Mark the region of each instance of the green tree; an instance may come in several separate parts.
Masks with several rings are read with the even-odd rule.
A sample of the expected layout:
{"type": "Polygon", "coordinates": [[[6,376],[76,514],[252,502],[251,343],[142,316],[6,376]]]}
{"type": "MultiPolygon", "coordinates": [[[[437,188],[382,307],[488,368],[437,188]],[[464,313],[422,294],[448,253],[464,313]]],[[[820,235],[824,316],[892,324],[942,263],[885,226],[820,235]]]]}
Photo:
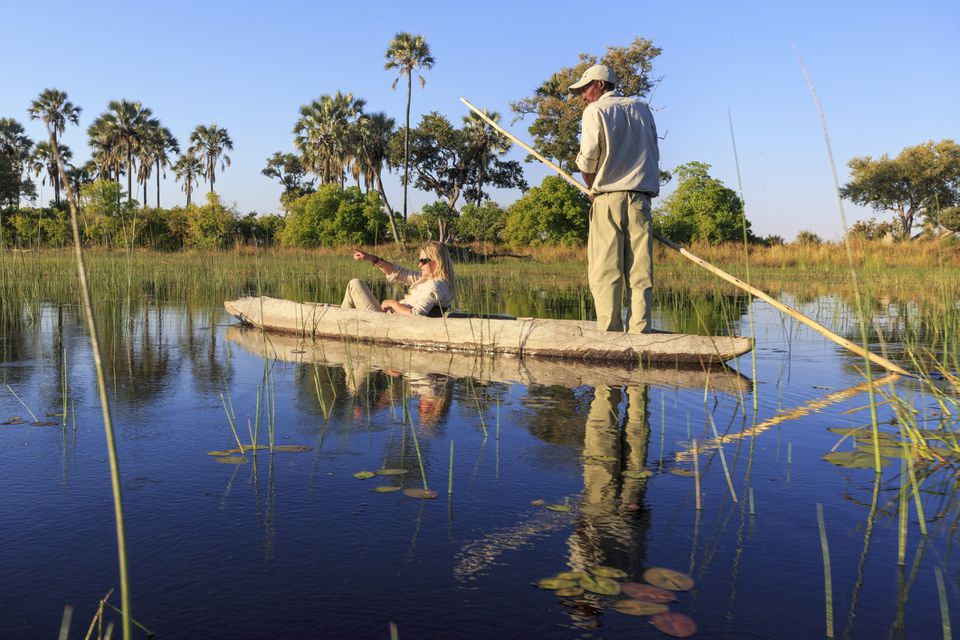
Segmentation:
{"type": "Polygon", "coordinates": [[[231,162],[230,157],[226,155],[226,151],[233,150],[233,142],[227,130],[214,123],[210,125],[198,125],[190,135],[191,145],[188,150],[195,155],[200,163],[202,170],[201,174],[209,183],[210,187],[209,192],[214,192],[215,188],[216,166],[219,161],[222,172],[231,162]]]}
{"type": "MultiPolygon", "coordinates": [[[[47,127],[51,138],[51,145],[56,148],[58,136],[63,133],[68,122],[78,125],[81,108],[75,105],[67,99],[67,93],[55,89],[49,88],[44,90],[36,100],[32,101],[28,111],[31,119],[41,119],[47,127]]],[[[55,191],[55,202],[59,207],[60,199],[60,179],[58,171],[49,175],[55,191]]]]}
{"type": "MultiPolygon", "coordinates": [[[[60,177],[53,148],[49,142],[41,141],[34,146],[29,166],[34,175],[38,177],[44,172],[46,176],[40,184],[45,185],[48,179],[55,189],[55,193],[59,194],[60,177]]],[[[72,158],[72,151],[67,145],[59,144],[59,151],[63,161],[66,167],[72,158]]],[[[59,208],[59,196],[56,195],[54,201],[59,208]]]]}
{"type": "Polygon", "coordinates": [[[507,213],[501,206],[490,200],[486,200],[482,204],[478,205],[472,203],[464,206],[457,222],[458,237],[463,241],[470,242],[496,243],[500,241],[507,219],[507,213]]]}
{"type": "Polygon", "coordinates": [[[395,136],[395,121],[382,112],[371,114],[366,114],[360,117],[357,124],[359,137],[359,159],[368,184],[373,181],[387,213],[391,231],[396,243],[402,244],[402,238],[399,232],[394,211],[388,201],[382,181],[382,173],[384,166],[390,167],[389,152],[391,141],[395,136]]]}
{"type": "Polygon", "coordinates": [[[337,184],[326,184],[314,193],[302,197],[290,202],[287,216],[281,236],[281,245],[291,247],[306,247],[372,244],[382,241],[385,235],[387,220],[377,193],[363,194],[359,188],[353,187],[341,190],[337,184]]]}
{"type": "MultiPolygon", "coordinates": [[[[405,118],[403,165],[404,169],[403,178],[404,193],[403,204],[403,219],[407,220],[408,208],[407,190],[409,182],[410,134],[410,113],[412,93],[412,73],[418,69],[432,69],[435,60],[430,53],[429,46],[422,35],[403,32],[397,34],[389,44],[385,56],[386,60],[385,70],[390,71],[394,70],[398,72],[398,77],[391,83],[394,90],[400,80],[406,75],[407,85],[407,96],[405,118]]],[[[422,75],[418,74],[421,88],[425,87],[426,81],[422,75]]]]}
{"type": "Polygon", "coordinates": [[[186,211],[188,228],[187,237],[190,246],[201,249],[226,249],[231,245],[236,237],[237,219],[236,213],[230,209],[224,207],[218,195],[211,191],[206,195],[206,205],[188,207],[186,211]]]}
{"type": "Polygon", "coordinates": [[[176,180],[183,183],[182,189],[186,195],[186,204],[189,208],[191,204],[191,198],[194,186],[198,185],[199,177],[202,175],[203,169],[198,158],[191,150],[185,154],[181,155],[173,165],[173,168],[176,180]]]}
{"type": "Polygon", "coordinates": [[[935,224],[937,212],[944,208],[960,203],[960,145],[948,138],[936,143],[932,141],[903,149],[893,160],[885,154],[876,160],[868,156],[854,158],[848,163],[851,173],[851,180],[841,188],[841,196],[856,204],[869,206],[878,212],[892,212],[898,224],[897,237],[906,238],[910,236],[917,216],[926,216],[935,224]]]}
{"type": "Polygon", "coordinates": [[[663,51],[654,45],[652,40],[636,37],[628,47],[610,47],[600,61],[592,54],[580,54],[578,63],[571,67],[563,68],[554,73],[535,90],[533,95],[512,103],[511,107],[520,119],[530,114],[534,119],[528,130],[533,138],[535,148],[542,154],[554,160],[566,170],[573,170],[576,156],[579,150],[579,134],[582,112],[586,104],[582,97],[573,97],[569,95],[568,87],[579,79],[585,70],[598,62],[608,66],[617,74],[620,92],[626,96],[646,96],[660,80],[650,76],[654,59],[663,51]]]}
{"type": "Polygon", "coordinates": [[[19,208],[21,194],[28,195],[36,192],[33,183],[23,175],[30,159],[34,142],[25,133],[24,126],[13,118],[0,118],[0,156],[4,157],[9,163],[9,175],[5,178],[8,182],[6,198],[0,198],[0,203],[7,201],[14,209],[19,208]]]}
{"type": "Polygon", "coordinates": [[[281,196],[281,203],[313,192],[314,180],[306,180],[306,171],[302,165],[300,157],[292,153],[282,153],[278,151],[268,158],[266,166],[261,170],[261,174],[269,178],[277,179],[280,183],[284,190],[281,196]]]}
{"type": "Polygon", "coordinates": [[[955,233],[960,233],[960,206],[952,206],[941,211],[938,218],[941,225],[947,229],[955,233]]]}
{"type": "Polygon", "coordinates": [[[295,124],[293,132],[295,135],[294,146],[302,155],[302,163],[304,168],[320,177],[321,186],[336,181],[343,188],[345,184],[345,170],[354,154],[352,147],[354,135],[353,127],[356,120],[362,113],[366,101],[354,97],[352,93],[344,94],[338,91],[335,95],[322,95],[319,99],[300,107],[300,117],[295,124]]]}
{"type": "Polygon", "coordinates": [[[160,125],[152,116],[152,111],[140,102],[123,99],[110,101],[108,105],[108,111],[97,117],[87,130],[91,143],[97,150],[94,155],[100,166],[113,168],[118,176],[122,162],[123,171],[127,176],[127,192],[128,200],[132,200],[133,192],[133,177],[136,170],[136,160],[150,128],[160,125]]]}
{"type": "Polygon", "coordinates": [[[583,193],[558,176],[547,176],[539,187],[533,187],[507,209],[507,217],[502,236],[506,242],[514,246],[560,245],[575,246],[584,243],[588,235],[590,201],[583,193]]]}
{"type": "Polygon", "coordinates": [[[157,122],[146,129],[143,141],[140,148],[139,156],[141,169],[139,176],[143,182],[144,192],[144,209],[147,205],[146,185],[151,173],[155,171],[156,181],[156,207],[160,209],[160,186],[161,174],[166,178],[164,169],[170,166],[170,154],[180,154],[179,143],[168,128],[162,126],[157,122]]]}
{"type": "Polygon", "coordinates": [[[133,200],[122,201],[122,189],[121,184],[113,180],[100,179],[82,186],[79,192],[84,236],[87,241],[108,246],[132,246],[136,235],[135,220],[137,203],[133,200]]]}
{"type": "MultiPolygon", "coordinates": [[[[419,126],[410,133],[410,161],[416,174],[415,184],[418,188],[432,192],[445,202],[449,209],[455,212],[461,195],[484,194],[479,181],[484,180],[483,184],[503,188],[527,188],[520,164],[515,161],[506,161],[496,156],[504,152],[487,147],[485,153],[479,152],[467,129],[457,129],[441,114],[434,112],[424,116],[419,126]]],[[[440,217],[441,226],[439,240],[446,241],[450,235],[446,228],[445,217],[440,217]]],[[[392,152],[395,156],[399,156],[400,149],[396,145],[392,152]]]]}
{"type": "Polygon", "coordinates": [[[743,224],[746,224],[748,238],[753,239],[750,221],[745,221],[742,201],[733,190],[725,187],[721,181],[709,175],[710,165],[702,162],[691,162],[677,167],[678,186],[654,212],[654,226],[662,233],[676,242],[705,241],[715,244],[743,239],[743,224]]]}
{"type": "Polygon", "coordinates": [[[820,236],[813,232],[808,230],[802,230],[797,233],[795,240],[795,243],[801,245],[819,245],[823,242],[820,236]]]}

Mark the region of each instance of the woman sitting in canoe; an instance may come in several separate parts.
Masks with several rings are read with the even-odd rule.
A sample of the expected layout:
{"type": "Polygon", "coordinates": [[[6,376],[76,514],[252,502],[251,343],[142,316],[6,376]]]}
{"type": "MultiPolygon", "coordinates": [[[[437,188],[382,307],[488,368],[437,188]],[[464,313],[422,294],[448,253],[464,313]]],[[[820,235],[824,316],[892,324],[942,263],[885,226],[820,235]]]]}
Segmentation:
{"type": "Polygon", "coordinates": [[[367,285],[358,279],[352,279],[348,284],[341,308],[381,312],[389,312],[409,315],[428,316],[438,306],[442,312],[448,310],[457,294],[457,285],[448,250],[445,245],[432,240],[422,246],[419,255],[419,272],[415,272],[371,254],[358,250],[352,255],[356,261],[370,261],[383,272],[389,283],[401,282],[409,287],[406,296],[399,300],[389,299],[379,302],[367,285]]]}

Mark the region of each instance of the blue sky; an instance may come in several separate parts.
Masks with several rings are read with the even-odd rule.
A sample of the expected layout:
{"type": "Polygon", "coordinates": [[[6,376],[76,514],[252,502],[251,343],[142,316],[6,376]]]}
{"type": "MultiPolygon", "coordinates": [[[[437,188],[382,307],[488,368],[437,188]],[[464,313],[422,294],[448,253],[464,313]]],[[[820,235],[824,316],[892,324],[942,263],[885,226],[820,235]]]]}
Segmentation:
{"type": "MultiPolygon", "coordinates": [[[[217,177],[218,193],[241,211],[277,212],[280,186],[259,173],[273,151],[293,151],[291,131],[301,104],[340,90],[367,100],[367,111],[385,111],[402,124],[406,95],[402,87],[390,90],[394,75],[383,69],[385,47],[397,31],[423,33],[437,62],[424,89],[414,86],[411,120],[435,109],[458,123],[466,111],[458,97],[498,112],[514,134],[530,142],[526,120],[511,124],[510,102],[528,95],[555,70],[576,63],[579,52],[602,55],[608,46],[628,45],[636,35],[651,39],[664,50],[654,63],[654,75],[663,79],[650,97],[661,136],[661,166],[668,170],[693,159],[711,164],[711,174],[738,189],[728,114],[732,115],[748,217],[758,235],[779,234],[790,240],[803,228],[833,240],[842,235],[838,207],[817,112],[793,50],[802,55],[824,107],[841,183],[846,179],[846,164],[852,156],[897,154],[903,147],[945,138],[960,139],[960,49],[960,4],[955,0],[899,2],[651,2],[615,0],[590,8],[583,2],[366,2],[362,3],[246,2],[29,3],[4,1],[0,60],[4,60],[0,116],[19,118],[35,141],[44,138],[43,123],[28,121],[27,106],[46,86],[59,88],[84,109],[79,126],[70,128],[63,138],[79,161],[89,158],[85,129],[113,98],[139,99],[185,146],[194,126],[214,122],[228,129],[235,143],[231,166],[217,177]]],[[[163,206],[186,200],[170,178],[161,187],[163,206]]],[[[549,171],[535,163],[524,165],[528,183],[538,184],[549,171]]],[[[400,182],[393,176],[385,181],[392,205],[401,206],[400,182]]],[[[411,191],[411,212],[436,199],[428,194],[411,191]]],[[[847,205],[848,224],[872,212],[847,205]]],[[[520,194],[500,191],[494,199],[508,205],[520,194]]]]}

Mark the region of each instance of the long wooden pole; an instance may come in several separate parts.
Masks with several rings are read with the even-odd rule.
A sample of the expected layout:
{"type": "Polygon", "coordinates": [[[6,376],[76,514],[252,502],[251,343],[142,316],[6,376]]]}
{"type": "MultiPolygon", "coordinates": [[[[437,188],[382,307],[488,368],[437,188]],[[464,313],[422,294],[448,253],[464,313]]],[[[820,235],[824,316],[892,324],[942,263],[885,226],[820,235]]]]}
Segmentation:
{"type": "MultiPolygon", "coordinates": [[[[664,244],[715,275],[763,300],[784,313],[813,329],[835,343],[891,371],[904,375],[911,376],[908,372],[894,363],[865,349],[835,333],[789,306],[784,304],[758,289],[700,258],[681,246],[653,231],[654,237],[664,244]]],[[[461,101],[487,123],[501,133],[559,174],[562,178],[585,194],[590,195],[589,189],[558,166],[537,152],[527,144],[501,127],[484,113],[461,96],[461,101]]]]}

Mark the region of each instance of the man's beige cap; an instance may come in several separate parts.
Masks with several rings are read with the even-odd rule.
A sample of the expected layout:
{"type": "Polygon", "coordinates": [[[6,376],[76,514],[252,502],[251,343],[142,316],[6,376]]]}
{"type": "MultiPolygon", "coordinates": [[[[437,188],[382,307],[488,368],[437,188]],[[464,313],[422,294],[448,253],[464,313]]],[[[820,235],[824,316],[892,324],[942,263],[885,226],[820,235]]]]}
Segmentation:
{"type": "Polygon", "coordinates": [[[570,92],[576,94],[580,93],[590,82],[597,80],[603,80],[615,84],[617,83],[617,77],[615,73],[605,65],[597,64],[590,67],[586,70],[578,81],[569,87],[570,92]]]}

